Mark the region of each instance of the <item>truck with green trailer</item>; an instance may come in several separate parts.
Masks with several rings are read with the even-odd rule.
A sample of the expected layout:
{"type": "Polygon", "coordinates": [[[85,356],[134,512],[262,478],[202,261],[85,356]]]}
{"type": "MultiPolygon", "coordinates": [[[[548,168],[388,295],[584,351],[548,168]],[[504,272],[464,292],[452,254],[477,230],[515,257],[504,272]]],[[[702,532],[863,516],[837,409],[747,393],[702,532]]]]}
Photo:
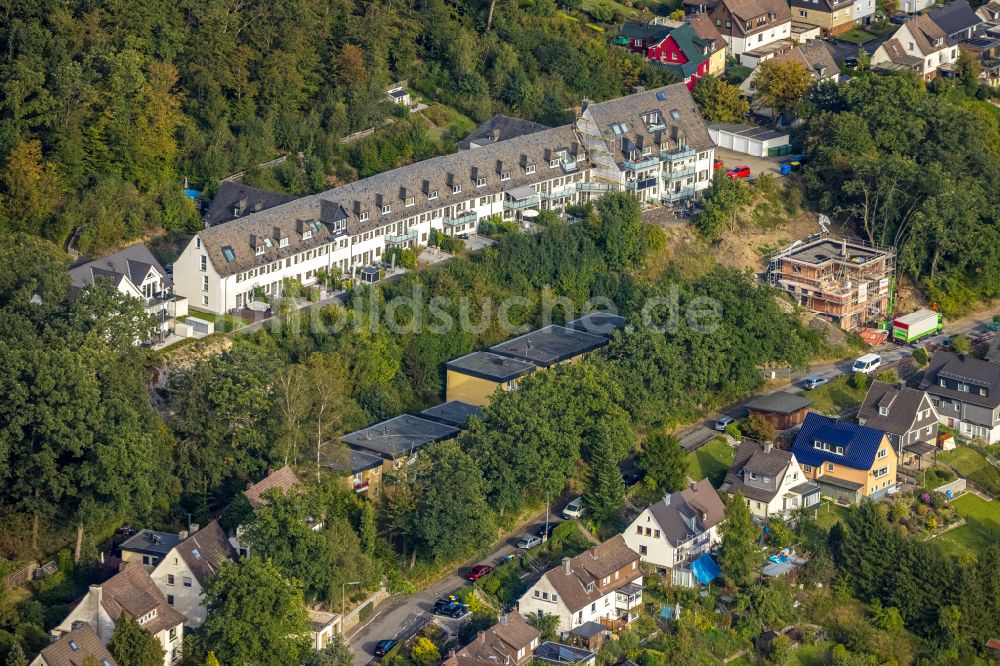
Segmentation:
{"type": "Polygon", "coordinates": [[[940,313],[927,309],[922,309],[917,311],[894,319],[892,323],[892,339],[903,344],[914,342],[929,335],[942,331],[942,317],[940,313]]]}

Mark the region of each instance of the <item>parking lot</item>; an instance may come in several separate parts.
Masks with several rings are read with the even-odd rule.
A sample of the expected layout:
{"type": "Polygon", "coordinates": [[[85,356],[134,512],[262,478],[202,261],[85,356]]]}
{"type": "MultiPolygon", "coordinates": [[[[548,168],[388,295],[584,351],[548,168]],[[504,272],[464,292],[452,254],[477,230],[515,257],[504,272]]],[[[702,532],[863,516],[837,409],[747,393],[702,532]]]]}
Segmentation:
{"type": "Polygon", "coordinates": [[[771,173],[777,176],[779,173],[780,164],[789,159],[789,156],[773,157],[756,157],[726,149],[717,147],[716,150],[716,157],[723,159],[724,163],[723,169],[728,169],[736,166],[745,165],[750,167],[751,173],[751,178],[755,178],[763,173],[771,173]]]}

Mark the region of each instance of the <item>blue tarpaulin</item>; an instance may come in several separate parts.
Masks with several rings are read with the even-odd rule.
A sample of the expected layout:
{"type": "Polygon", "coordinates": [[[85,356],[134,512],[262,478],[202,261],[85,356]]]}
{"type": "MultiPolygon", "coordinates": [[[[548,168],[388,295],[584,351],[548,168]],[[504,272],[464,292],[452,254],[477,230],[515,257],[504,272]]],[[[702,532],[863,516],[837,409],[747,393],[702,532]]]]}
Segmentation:
{"type": "Polygon", "coordinates": [[[705,585],[710,583],[721,575],[721,570],[717,564],[710,555],[705,554],[693,562],[691,566],[692,571],[700,582],[705,585]]]}

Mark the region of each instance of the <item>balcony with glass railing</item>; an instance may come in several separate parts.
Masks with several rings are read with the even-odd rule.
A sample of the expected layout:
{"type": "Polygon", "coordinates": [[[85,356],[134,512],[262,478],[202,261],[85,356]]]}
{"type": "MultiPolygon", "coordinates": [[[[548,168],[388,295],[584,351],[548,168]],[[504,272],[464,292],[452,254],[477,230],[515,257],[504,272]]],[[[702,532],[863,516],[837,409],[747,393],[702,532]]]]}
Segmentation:
{"type": "Polygon", "coordinates": [[[695,156],[696,152],[695,148],[677,148],[679,149],[661,151],[660,158],[665,161],[675,161],[689,158],[695,156]]]}
{"type": "Polygon", "coordinates": [[[669,202],[676,201],[692,197],[694,196],[695,191],[693,187],[686,188],[682,188],[679,190],[674,191],[674,190],[667,191],[662,194],[662,200],[669,202]]]}
{"type": "Polygon", "coordinates": [[[473,209],[459,214],[453,217],[445,217],[442,224],[446,227],[453,227],[462,226],[467,224],[476,222],[477,218],[477,214],[473,209]]]}
{"type": "Polygon", "coordinates": [[[665,181],[675,180],[692,176],[696,173],[696,169],[694,166],[678,168],[663,171],[663,177],[665,181]]]}
{"type": "Polygon", "coordinates": [[[544,192],[541,194],[542,198],[548,201],[556,200],[561,198],[573,196],[576,192],[577,188],[575,184],[572,184],[550,192],[544,192]]]}
{"type": "Polygon", "coordinates": [[[636,171],[651,168],[655,166],[659,163],[659,158],[655,156],[651,156],[638,161],[623,160],[623,166],[625,170],[636,171]]]}
{"type": "Polygon", "coordinates": [[[503,205],[505,210],[519,210],[529,208],[533,206],[538,206],[540,202],[540,195],[536,194],[533,196],[518,200],[510,199],[505,199],[503,205]]]}
{"type": "Polygon", "coordinates": [[[615,607],[620,610],[628,611],[641,605],[642,601],[642,586],[636,583],[629,583],[624,586],[615,592],[615,607]]]}
{"type": "Polygon", "coordinates": [[[625,185],[628,190],[639,191],[655,187],[657,183],[657,178],[646,178],[648,179],[636,180],[626,180],[625,185]]]}
{"type": "Polygon", "coordinates": [[[386,237],[387,244],[392,245],[397,245],[404,244],[417,239],[418,235],[418,229],[414,228],[402,234],[388,234],[386,237]]]}
{"type": "Polygon", "coordinates": [[[614,183],[592,182],[582,182],[577,184],[577,189],[580,191],[593,192],[606,192],[619,191],[620,187],[614,183]]]}

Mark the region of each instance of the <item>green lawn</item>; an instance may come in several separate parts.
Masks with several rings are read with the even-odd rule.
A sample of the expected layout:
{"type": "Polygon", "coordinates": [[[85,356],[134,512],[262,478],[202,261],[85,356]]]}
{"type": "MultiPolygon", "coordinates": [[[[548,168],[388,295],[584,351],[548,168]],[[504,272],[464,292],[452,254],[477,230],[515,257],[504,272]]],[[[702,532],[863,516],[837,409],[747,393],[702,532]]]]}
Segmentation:
{"type": "Polygon", "coordinates": [[[846,520],[848,508],[830,501],[823,500],[817,510],[817,517],[811,522],[815,527],[821,529],[825,532],[829,531],[835,523],[846,520]]]}
{"type": "Polygon", "coordinates": [[[964,518],[974,520],[982,527],[993,534],[995,538],[1000,539],[1000,501],[987,501],[976,495],[968,493],[956,499],[952,503],[957,512],[964,518]]]}
{"type": "Polygon", "coordinates": [[[811,645],[803,645],[793,651],[789,660],[786,666],[825,666],[828,662],[828,657],[832,644],[822,642],[811,645]]]}
{"type": "Polygon", "coordinates": [[[950,530],[932,539],[946,554],[956,555],[967,554],[975,556],[992,543],[990,537],[973,525],[965,524],[950,530]]]}
{"type": "Polygon", "coordinates": [[[696,450],[688,454],[688,474],[695,482],[707,477],[715,488],[721,485],[726,473],[733,461],[735,453],[734,449],[721,437],[717,437],[696,450]]]}
{"type": "Polygon", "coordinates": [[[847,375],[841,375],[827,384],[808,392],[806,395],[812,402],[811,410],[830,416],[839,415],[848,409],[860,405],[867,392],[867,387],[859,389],[854,388],[851,384],[851,377],[847,375]]]}
{"type": "MultiPolygon", "coordinates": [[[[636,9],[628,7],[614,0],[582,0],[581,8],[586,10],[593,15],[593,10],[597,8],[597,16],[601,16],[603,11],[605,15],[610,12],[614,17],[632,18],[636,17],[639,13],[636,9]]],[[[617,22],[616,19],[611,22],[617,22]]],[[[615,33],[617,35],[617,28],[615,33]]]]}
{"type": "Polygon", "coordinates": [[[876,36],[859,28],[855,28],[846,32],[836,35],[836,39],[858,44],[862,44],[876,38],[876,36]]]}
{"type": "Polygon", "coordinates": [[[961,476],[965,477],[980,486],[988,493],[994,496],[1000,496],[1000,469],[991,465],[977,450],[967,447],[958,447],[954,450],[938,454],[938,461],[956,469],[961,476]]]}

